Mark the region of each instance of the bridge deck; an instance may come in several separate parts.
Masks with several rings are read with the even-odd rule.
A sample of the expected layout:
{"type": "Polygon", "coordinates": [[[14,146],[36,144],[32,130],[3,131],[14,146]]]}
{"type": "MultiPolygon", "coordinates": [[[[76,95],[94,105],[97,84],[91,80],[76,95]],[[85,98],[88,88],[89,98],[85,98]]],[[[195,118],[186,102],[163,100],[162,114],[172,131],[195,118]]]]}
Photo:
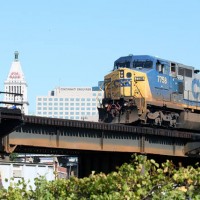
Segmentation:
{"type": "Polygon", "coordinates": [[[13,132],[6,138],[6,142],[7,146],[6,151],[12,151],[15,147],[15,151],[23,152],[24,151],[36,151],[41,152],[45,151],[54,152],[59,152],[66,151],[64,152],[93,151],[122,152],[134,152],[152,154],[157,154],[175,156],[186,156],[185,146],[189,142],[195,141],[200,136],[196,133],[194,133],[183,131],[135,126],[117,125],[93,122],[80,121],[50,118],[30,116],[24,116],[24,125],[13,132]]]}

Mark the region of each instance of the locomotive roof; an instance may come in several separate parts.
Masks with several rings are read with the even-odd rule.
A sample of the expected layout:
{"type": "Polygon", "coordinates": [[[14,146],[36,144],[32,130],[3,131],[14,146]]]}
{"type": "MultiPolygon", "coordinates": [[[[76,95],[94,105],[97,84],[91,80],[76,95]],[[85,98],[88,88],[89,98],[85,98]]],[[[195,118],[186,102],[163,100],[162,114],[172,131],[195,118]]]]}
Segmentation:
{"type": "Polygon", "coordinates": [[[130,55],[121,57],[117,59],[114,63],[120,63],[125,61],[129,61],[130,62],[134,60],[140,59],[143,60],[143,59],[146,60],[158,60],[171,63],[171,62],[174,63],[178,64],[181,68],[182,67],[190,69],[194,69],[194,67],[182,64],[183,63],[180,63],[173,61],[160,58],[155,56],[145,55],[131,55],[133,54],[130,55]]]}

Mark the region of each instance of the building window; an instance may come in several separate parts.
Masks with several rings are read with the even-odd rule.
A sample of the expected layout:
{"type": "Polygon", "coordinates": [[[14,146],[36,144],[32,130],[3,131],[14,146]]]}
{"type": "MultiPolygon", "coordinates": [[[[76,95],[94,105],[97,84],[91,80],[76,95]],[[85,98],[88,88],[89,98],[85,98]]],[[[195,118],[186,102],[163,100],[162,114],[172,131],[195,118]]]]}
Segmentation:
{"type": "Polygon", "coordinates": [[[80,101],[80,99],[78,98],[76,98],[76,101],[80,101]]]}
{"type": "Polygon", "coordinates": [[[58,98],[54,98],[54,101],[58,101],[58,98]]]}
{"type": "Polygon", "coordinates": [[[80,108],[78,107],[76,107],[76,110],[80,110],[80,108]]]}
{"type": "Polygon", "coordinates": [[[52,107],[49,107],[49,110],[52,110],[52,107]]]}
{"type": "Polygon", "coordinates": [[[92,106],[96,106],[96,103],[92,103],[92,106]]]}
{"type": "Polygon", "coordinates": [[[96,93],[91,94],[94,96],[96,96],[96,93]]]}
{"type": "Polygon", "coordinates": [[[61,110],[63,110],[63,107],[58,108],[61,110]]]}
{"type": "Polygon", "coordinates": [[[96,108],[92,108],[92,110],[96,110],[96,108]]]}
{"type": "Polygon", "coordinates": [[[70,101],[74,101],[74,98],[70,98],[70,101]]]}
{"type": "Polygon", "coordinates": [[[52,103],[47,104],[50,106],[52,106],[52,103]]]}
{"type": "Polygon", "coordinates": [[[90,98],[87,98],[87,101],[90,101],[90,98]]]}
{"type": "Polygon", "coordinates": [[[39,98],[38,97],[38,101],[41,101],[43,99],[39,98]]]}
{"type": "Polygon", "coordinates": [[[58,112],[54,112],[54,115],[58,115],[58,112]]]}
{"type": "Polygon", "coordinates": [[[85,110],[84,106],[83,108],[82,106],[81,110],[85,110]]]}
{"type": "Polygon", "coordinates": [[[65,106],[69,106],[69,103],[65,103],[65,106]]]}
{"type": "Polygon", "coordinates": [[[44,101],[43,106],[46,106],[48,104],[45,102],[44,101]]]}
{"type": "Polygon", "coordinates": [[[70,112],[70,115],[74,115],[74,112],[70,112]]]}
{"type": "Polygon", "coordinates": [[[69,99],[67,98],[65,98],[65,101],[69,101],[69,99]]]}
{"type": "Polygon", "coordinates": [[[73,120],[74,118],[74,116],[72,116],[69,118],[73,120]]]}
{"type": "Polygon", "coordinates": [[[49,101],[52,101],[52,98],[49,98],[49,101]]]}
{"type": "Polygon", "coordinates": [[[80,119],[79,118],[79,116],[76,116],[76,120],[80,119]]]}
{"type": "Polygon", "coordinates": [[[40,102],[36,104],[39,105],[37,106],[41,105],[41,102],[40,102]]]}
{"type": "Polygon", "coordinates": [[[47,107],[43,107],[43,110],[47,110],[47,107]]]}
{"type": "Polygon", "coordinates": [[[85,103],[81,103],[81,106],[85,106],[85,103]]]}
{"type": "Polygon", "coordinates": [[[96,101],[96,99],[94,98],[92,98],[92,101],[96,101]]]}
{"type": "Polygon", "coordinates": [[[58,110],[58,107],[54,107],[54,110],[58,110]]]}
{"type": "Polygon", "coordinates": [[[69,110],[69,108],[67,107],[65,107],[65,110],[69,110]]]}
{"type": "Polygon", "coordinates": [[[79,115],[79,112],[76,112],[76,115],[79,115]]]}
{"type": "Polygon", "coordinates": [[[49,112],[48,115],[52,115],[52,112],[49,112]]]}
{"type": "Polygon", "coordinates": [[[74,103],[70,103],[70,106],[74,106],[74,103]]]}
{"type": "Polygon", "coordinates": [[[60,101],[63,101],[63,98],[60,98],[60,101]]]}
{"type": "Polygon", "coordinates": [[[96,116],[96,112],[92,112],[93,117],[95,114],[96,116]]]}
{"type": "Polygon", "coordinates": [[[59,103],[60,106],[63,106],[63,103],[59,103]]]}
{"type": "Polygon", "coordinates": [[[63,115],[63,112],[58,113],[61,115],[63,115]]]}
{"type": "Polygon", "coordinates": [[[81,112],[81,115],[85,115],[85,112],[81,112]]]}
{"type": "Polygon", "coordinates": [[[47,101],[47,98],[43,98],[43,101],[47,101]]]}
{"type": "Polygon", "coordinates": [[[58,103],[54,103],[54,106],[58,106],[58,103]]]}
{"type": "Polygon", "coordinates": [[[85,98],[81,98],[81,101],[85,101],[85,98]]]}
{"type": "Polygon", "coordinates": [[[74,107],[71,107],[70,110],[74,110],[74,107]]]}
{"type": "Polygon", "coordinates": [[[87,112],[87,115],[90,115],[90,112],[87,112]]]}
{"type": "Polygon", "coordinates": [[[90,110],[90,107],[87,107],[86,110],[90,110]]]}
{"type": "Polygon", "coordinates": [[[36,108],[39,110],[41,110],[41,107],[36,108]]]}
{"type": "Polygon", "coordinates": [[[87,103],[87,106],[90,106],[90,103],[87,103]]]}
{"type": "Polygon", "coordinates": [[[76,103],[76,106],[80,106],[80,103],[76,103]]]}

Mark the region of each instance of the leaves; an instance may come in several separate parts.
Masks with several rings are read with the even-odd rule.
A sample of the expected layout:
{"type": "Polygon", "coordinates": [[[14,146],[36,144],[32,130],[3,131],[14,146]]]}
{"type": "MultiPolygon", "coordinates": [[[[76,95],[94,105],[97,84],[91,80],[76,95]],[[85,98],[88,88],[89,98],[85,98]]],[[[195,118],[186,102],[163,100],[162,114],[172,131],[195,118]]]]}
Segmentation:
{"type": "Polygon", "coordinates": [[[185,168],[181,166],[177,169],[173,163],[168,160],[160,165],[152,159],[148,160],[146,156],[138,155],[135,154],[131,163],[124,163],[118,170],[107,175],[103,173],[96,174],[93,171],[90,176],[80,179],[73,177],[67,180],[63,179],[52,181],[48,181],[43,177],[35,178],[35,189],[29,188],[27,186],[23,179],[16,184],[11,184],[7,190],[5,189],[0,190],[0,199],[34,199],[43,200],[47,199],[49,200],[53,199],[60,200],[64,199],[71,200],[111,200],[115,199],[120,200],[130,200],[134,199],[143,200],[151,199],[155,200],[164,199],[200,199],[200,169],[197,164],[195,167],[189,166],[185,168]]]}

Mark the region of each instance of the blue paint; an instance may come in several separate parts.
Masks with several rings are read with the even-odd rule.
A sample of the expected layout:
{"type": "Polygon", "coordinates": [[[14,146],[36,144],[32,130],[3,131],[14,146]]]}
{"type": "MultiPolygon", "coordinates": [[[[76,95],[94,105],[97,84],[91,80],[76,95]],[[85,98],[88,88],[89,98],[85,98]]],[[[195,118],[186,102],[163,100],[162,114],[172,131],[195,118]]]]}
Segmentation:
{"type": "Polygon", "coordinates": [[[195,92],[195,87],[200,88],[200,81],[197,79],[193,79],[192,84],[192,93],[194,98],[197,99],[199,98],[199,92],[195,92]]]}
{"type": "Polygon", "coordinates": [[[131,78],[127,79],[123,79],[115,80],[114,82],[114,86],[117,87],[130,87],[131,85],[131,78]]]}

